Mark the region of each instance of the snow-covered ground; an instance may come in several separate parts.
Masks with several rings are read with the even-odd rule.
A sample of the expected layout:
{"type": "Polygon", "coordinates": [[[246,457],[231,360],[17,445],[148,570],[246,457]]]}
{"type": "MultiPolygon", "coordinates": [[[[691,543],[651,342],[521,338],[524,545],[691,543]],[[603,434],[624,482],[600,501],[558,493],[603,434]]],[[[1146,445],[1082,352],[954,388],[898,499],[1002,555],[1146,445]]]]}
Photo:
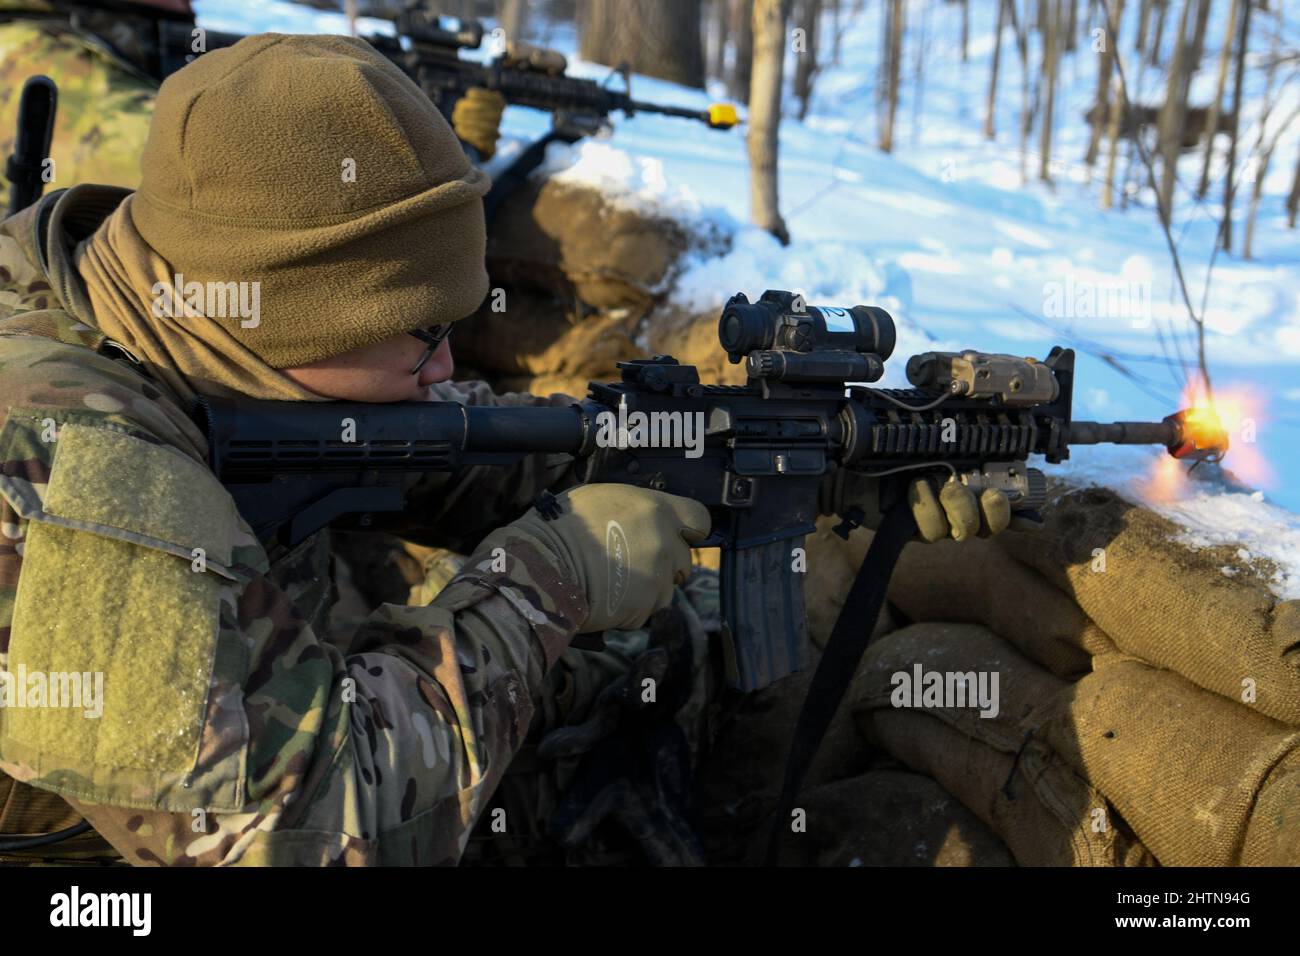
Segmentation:
{"type": "MultiPolygon", "coordinates": [[[[807,120],[785,119],[781,133],[781,205],[794,242],[787,248],[748,224],[748,172],[743,129],[714,133],[683,121],[646,114],[617,120],[610,136],[552,150],[549,173],[596,183],[630,203],[649,205],[732,235],[730,253],[690,263],[671,294],[683,305],[709,310],[738,290],[754,296],[767,287],[799,290],[811,304],[881,304],[899,325],[898,359],[920,350],[967,348],[1044,356],[1055,343],[1077,349],[1076,418],[1155,421],[1184,404],[1185,365],[1195,367],[1194,339],[1149,191],[1139,190],[1125,210],[1099,210],[1100,169],[1091,184],[1082,160],[1089,131],[1082,117],[1095,97],[1097,59],[1086,42],[1062,63],[1055,113],[1053,188],[1036,181],[1038,131],[1030,140],[1030,183],[1023,185],[1017,125],[1022,77],[1010,30],[1003,37],[997,137],[982,137],[996,3],[973,1],[968,63],[960,60],[958,9],[936,1],[910,0],[909,30],[924,43],[922,93],[914,80],[916,49],[909,49],[892,156],[877,150],[875,90],[881,23],[876,3],[847,24],[838,63],[821,72],[807,120]]],[[[1182,478],[1158,449],[1083,447],[1061,471],[1077,480],[1104,482],[1181,523],[1192,545],[1238,543],[1242,562],[1261,555],[1279,564],[1278,593],[1300,597],[1300,451],[1300,234],[1286,228],[1283,203],[1300,147],[1300,123],[1280,137],[1269,169],[1250,262],[1238,254],[1255,159],[1248,153],[1237,208],[1236,254],[1216,258],[1207,295],[1204,288],[1220,212],[1221,174],[1204,202],[1195,199],[1201,152],[1184,153],[1175,198],[1174,231],[1193,303],[1199,311],[1205,294],[1206,352],[1234,445],[1226,464],[1247,490],[1182,478]]],[[[213,28],[299,32],[342,31],[342,17],[278,2],[198,0],[200,22],[213,28]]],[[[1163,94],[1155,72],[1140,67],[1132,48],[1137,4],[1129,4],[1119,48],[1132,98],[1156,103],[1163,94]]],[[[1228,0],[1215,0],[1194,104],[1210,100],[1228,0]]],[[[704,107],[708,95],[639,76],[633,84],[638,99],[704,107]]],[[[507,113],[504,133],[523,142],[546,130],[546,114],[514,108],[507,113]]],[[[1263,71],[1252,70],[1241,142],[1254,145],[1263,71]]],[[[1276,105],[1269,136],[1300,102],[1292,72],[1282,67],[1276,81],[1287,93],[1276,105]]],[[[572,28],[550,28],[546,41],[568,53],[577,46],[572,28]]],[[[1263,54],[1273,22],[1257,16],[1252,50],[1263,54]]],[[[601,65],[573,62],[575,75],[605,76],[601,65]]],[[[884,381],[902,385],[904,361],[894,360],[884,381]]],[[[1300,47],[1300,28],[1284,23],[1285,46],[1300,47]]]]}

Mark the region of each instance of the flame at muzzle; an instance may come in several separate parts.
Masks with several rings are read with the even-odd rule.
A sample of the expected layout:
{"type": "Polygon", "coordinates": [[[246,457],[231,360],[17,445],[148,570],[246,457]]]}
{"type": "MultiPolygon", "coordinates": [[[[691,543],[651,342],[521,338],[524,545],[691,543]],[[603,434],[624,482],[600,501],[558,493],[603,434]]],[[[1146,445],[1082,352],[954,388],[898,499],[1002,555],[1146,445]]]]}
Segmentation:
{"type": "Polygon", "coordinates": [[[1213,406],[1194,406],[1167,417],[1164,421],[1174,427],[1174,438],[1167,445],[1170,456],[1180,460],[1217,462],[1222,460],[1229,448],[1228,433],[1213,406]]]}

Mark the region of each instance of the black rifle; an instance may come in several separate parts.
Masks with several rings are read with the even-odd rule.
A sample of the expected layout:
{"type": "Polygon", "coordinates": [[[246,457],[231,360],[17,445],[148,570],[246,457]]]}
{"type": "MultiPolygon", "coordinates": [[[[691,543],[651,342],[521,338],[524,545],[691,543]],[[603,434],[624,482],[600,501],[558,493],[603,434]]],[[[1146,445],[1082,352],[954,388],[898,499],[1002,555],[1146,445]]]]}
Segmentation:
{"type": "MultiPolygon", "coordinates": [[[[450,122],[454,105],[473,87],[499,92],[509,104],[545,110],[552,115],[552,128],[493,176],[493,186],[485,201],[485,213],[490,220],[503,200],[544,160],[546,148],[551,142],[573,143],[606,127],[612,112],[620,111],[629,117],[640,111],[697,120],[715,129],[729,129],[738,122],[734,106],[716,103],[705,110],[650,103],[631,96],[630,73],[624,66],[615,72],[622,76],[622,89],[612,89],[596,81],[564,75],[568,64],[560,53],[516,42],[485,64],[461,58],[460,50],[480,48],[485,32],[478,20],[446,20],[414,4],[398,13],[395,20],[396,35],[371,35],[364,38],[415,81],[450,122]]],[[[193,59],[194,38],[191,24],[167,21],[160,24],[161,79],[193,59]]],[[[203,30],[204,49],[215,49],[231,45],[243,37],[237,34],[203,30]]]]}
{"type": "MultiPolygon", "coordinates": [[[[1075,354],[1057,346],[1044,361],[978,353],[924,353],[908,360],[909,389],[880,389],[856,383],[879,381],[895,343],[894,322],[882,308],[808,307],[790,292],[767,291],[753,304],[741,293],[730,299],[720,318],[719,337],[732,362],[747,362],[746,386],[701,385],[696,369],[666,356],[620,363],[622,382],[590,384],[586,399],[566,407],[468,407],[453,403],[305,403],[202,399],[195,413],[208,438],[211,465],[260,539],[293,545],[325,525],[371,526],[373,513],[400,510],[414,475],[475,465],[509,465],[534,452],[564,452],[575,456],[581,481],[632,484],[692,498],[709,507],[714,531],[703,545],[720,547],[724,638],[729,683],[742,691],[753,691],[808,666],[809,653],[799,550],[815,527],[823,481],[839,467],[880,479],[883,517],[826,645],[796,725],[767,857],[774,864],[794,797],[870,639],[895,564],[917,529],[903,493],[908,479],[929,472],[954,476],[973,490],[995,487],[1008,495],[1014,511],[1033,512],[1046,500],[1046,476],[1027,462],[1036,453],[1052,464],[1068,458],[1071,444],[1163,444],[1175,458],[1217,461],[1227,452],[1223,429],[1182,411],[1157,423],[1076,423],[1071,416],[1075,354]],[[692,443],[691,422],[704,434],[692,443]]],[[[836,532],[846,536],[865,516],[849,505],[836,532]]]]}
{"type": "MultiPolygon", "coordinates": [[[[484,201],[489,220],[504,199],[543,161],[547,144],[557,141],[573,143],[607,126],[611,112],[620,111],[629,116],[641,111],[701,121],[714,129],[729,129],[738,123],[735,107],[717,103],[704,110],[645,102],[631,97],[630,72],[625,66],[611,72],[621,75],[623,89],[612,89],[599,82],[564,75],[568,64],[561,53],[515,42],[486,64],[460,58],[460,50],[479,48],[485,31],[476,19],[443,19],[414,0],[393,15],[396,35],[371,35],[363,38],[412,78],[450,121],[454,105],[472,87],[499,92],[509,104],[540,109],[552,114],[552,128],[493,176],[493,188],[484,201]]],[[[122,64],[159,83],[207,51],[235,45],[244,35],[198,27],[190,15],[116,0],[70,8],[69,21],[118,57],[122,64]],[[129,55],[105,38],[105,12],[126,14],[139,42],[136,56],[129,55]]],[[[51,15],[37,11],[5,11],[0,19],[47,18],[51,15]]]]}
{"type": "MultiPolygon", "coordinates": [[[[1068,458],[1070,444],[1163,444],[1179,458],[1221,457],[1226,439],[1193,433],[1181,412],[1158,423],[1103,424],[1071,421],[1074,352],[1055,347],[1045,361],[976,353],[928,353],[911,358],[907,370],[912,389],[880,389],[855,383],[878,381],[895,344],[894,322],[882,308],[805,307],[792,293],[768,291],[754,304],[737,294],[722,312],[718,335],[732,362],[747,361],[747,386],[701,385],[696,369],[665,356],[620,363],[622,382],[590,384],[587,399],[567,407],[469,407],[454,403],[309,403],[203,399],[197,411],[210,443],[211,465],[260,539],[292,546],[326,525],[369,526],[372,514],[402,510],[412,474],[482,465],[511,465],[529,454],[564,452],[576,457],[582,481],[632,484],[693,498],[709,507],[715,528],[707,546],[721,547],[724,613],[735,644],[733,682],[743,690],[755,690],[805,666],[808,659],[802,588],[789,559],[818,518],[818,488],[837,467],[876,476],[950,473],[976,491],[992,486],[1008,493],[1014,510],[1033,511],[1045,499],[1045,476],[1026,460],[1036,453],[1052,464],[1068,458]],[[704,426],[697,448],[683,450],[697,422],[704,426]]],[[[862,516],[842,515],[846,534],[862,516]]]]}
{"type": "Polygon", "coordinates": [[[402,11],[395,20],[398,37],[372,36],[366,39],[413,78],[450,121],[453,107],[472,87],[499,92],[509,104],[544,110],[552,114],[552,128],[493,177],[493,189],[485,199],[485,210],[489,222],[503,200],[542,162],[550,142],[573,143],[606,127],[610,113],[620,111],[629,117],[640,111],[697,120],[715,129],[729,129],[739,122],[733,105],[717,103],[704,110],[657,104],[632,98],[630,70],[624,65],[614,72],[621,76],[623,89],[612,89],[596,81],[566,76],[567,63],[560,53],[515,42],[485,65],[460,58],[460,49],[477,49],[483,41],[483,27],[475,20],[460,20],[456,30],[447,30],[437,16],[413,6],[402,11]]]}

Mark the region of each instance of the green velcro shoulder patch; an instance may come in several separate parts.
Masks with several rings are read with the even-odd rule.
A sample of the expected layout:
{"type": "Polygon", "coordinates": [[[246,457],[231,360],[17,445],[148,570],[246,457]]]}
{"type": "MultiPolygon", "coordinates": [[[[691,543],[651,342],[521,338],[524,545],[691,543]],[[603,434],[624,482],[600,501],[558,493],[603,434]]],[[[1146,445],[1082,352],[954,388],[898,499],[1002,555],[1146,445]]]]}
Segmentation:
{"type": "Polygon", "coordinates": [[[42,509],[58,523],[100,531],[107,527],[121,533],[114,537],[210,564],[219,575],[233,578],[228,571],[236,519],[234,503],[211,472],[181,452],[105,428],[66,424],[60,430],[50,480],[42,509]]]}
{"type": "Polygon", "coordinates": [[[242,651],[221,641],[221,593],[227,578],[237,517],[233,502],[208,469],[182,453],[111,428],[65,423],[59,430],[46,487],[0,489],[28,524],[14,611],[6,674],[0,685],[0,759],[26,783],[87,801],[174,811],[201,808],[218,811],[240,810],[244,802],[248,728],[225,682],[213,677],[239,671],[230,664],[242,651]],[[73,706],[62,691],[80,683],[80,700],[73,706]]]}

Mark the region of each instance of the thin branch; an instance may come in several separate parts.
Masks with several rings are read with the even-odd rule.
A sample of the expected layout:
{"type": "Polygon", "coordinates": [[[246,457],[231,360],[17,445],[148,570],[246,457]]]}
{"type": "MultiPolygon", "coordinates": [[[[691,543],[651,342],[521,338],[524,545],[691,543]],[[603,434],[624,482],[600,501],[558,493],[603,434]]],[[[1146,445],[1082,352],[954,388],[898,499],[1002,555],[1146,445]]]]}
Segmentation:
{"type": "MultiPolygon", "coordinates": [[[[1179,288],[1189,316],[1197,330],[1198,364],[1207,398],[1212,399],[1212,389],[1205,351],[1205,329],[1203,319],[1196,313],[1189,294],[1177,248],[1172,236],[1169,219],[1169,209],[1157,198],[1157,209],[1162,230],[1173,261],[1179,288]]],[[[1149,185],[1158,197],[1160,196],[1151,159],[1144,144],[1139,130],[1134,140],[1147,173],[1149,185]]],[[[1120,94],[1125,111],[1129,105],[1126,78],[1121,51],[1117,48],[1114,52],[1114,61],[1120,83],[1120,94]]],[[[1118,25],[1109,0],[1101,0],[1112,35],[1118,34],[1118,25]]]]}

